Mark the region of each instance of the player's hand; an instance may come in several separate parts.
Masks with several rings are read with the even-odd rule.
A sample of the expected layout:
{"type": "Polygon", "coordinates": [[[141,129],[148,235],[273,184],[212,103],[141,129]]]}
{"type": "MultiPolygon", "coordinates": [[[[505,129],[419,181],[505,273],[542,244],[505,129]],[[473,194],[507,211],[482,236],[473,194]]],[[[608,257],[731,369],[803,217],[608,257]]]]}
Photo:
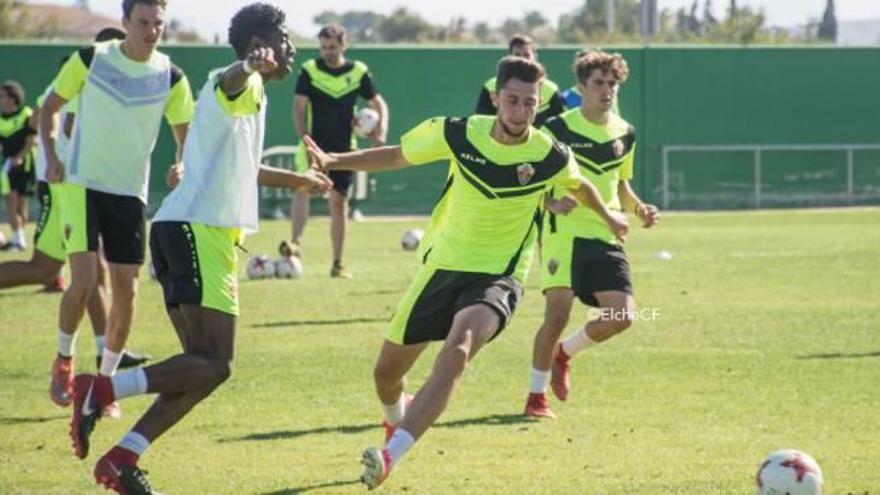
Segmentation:
{"type": "Polygon", "coordinates": [[[313,194],[325,194],[333,185],[332,180],[325,174],[315,169],[311,169],[301,174],[300,178],[305,183],[304,186],[308,188],[313,194]]]}
{"type": "Polygon", "coordinates": [[[387,133],[380,122],[373,130],[372,132],[367,135],[367,138],[374,142],[374,147],[381,147],[386,145],[387,139],[387,133]]]}
{"type": "Polygon", "coordinates": [[[246,60],[251,68],[262,74],[266,74],[274,72],[278,67],[278,63],[275,59],[274,50],[269,47],[258,47],[249,53],[246,60]]]}
{"type": "Polygon", "coordinates": [[[636,215],[642,222],[644,228],[649,228],[659,223],[660,217],[659,209],[655,205],[649,204],[640,204],[635,211],[636,215]]]}
{"type": "Polygon", "coordinates": [[[569,214],[573,209],[577,207],[577,201],[569,196],[564,196],[563,198],[557,199],[549,197],[546,199],[545,204],[546,207],[552,214],[565,216],[569,214]]]}
{"type": "Polygon", "coordinates": [[[46,178],[49,183],[58,183],[63,182],[65,175],[64,165],[60,161],[55,153],[47,153],[47,163],[46,178]]]}
{"type": "Polygon", "coordinates": [[[629,226],[628,221],[625,215],[616,211],[612,211],[609,217],[606,221],[612,232],[621,243],[625,243],[629,226]]]}
{"type": "Polygon", "coordinates": [[[331,155],[321,149],[309,135],[305,135],[302,142],[306,146],[310,161],[310,168],[325,172],[331,167],[335,160],[331,155]]]}
{"type": "Polygon", "coordinates": [[[166,184],[169,189],[173,189],[177,187],[181,181],[183,177],[184,171],[184,166],[182,162],[171,165],[166,175],[166,184]]]}

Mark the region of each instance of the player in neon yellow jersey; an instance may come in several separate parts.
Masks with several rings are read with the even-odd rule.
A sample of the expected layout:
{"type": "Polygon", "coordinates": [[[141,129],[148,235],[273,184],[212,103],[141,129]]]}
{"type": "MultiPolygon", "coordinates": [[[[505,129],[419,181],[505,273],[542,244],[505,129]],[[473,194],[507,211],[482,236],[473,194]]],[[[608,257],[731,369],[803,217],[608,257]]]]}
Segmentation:
{"type": "MultiPolygon", "coordinates": [[[[394,314],[374,370],[376,390],[384,409],[387,441],[385,448],[367,448],[362,459],[365,468],[360,480],[373,489],[386,479],[391,469],[444,410],[470,359],[507,326],[522,295],[522,284],[533,256],[545,193],[552,187],[573,192],[580,202],[594,209],[616,235],[623,237],[627,230],[626,218],[608,211],[592,184],[582,177],[569,150],[532,127],[539,101],[539,89],[545,70],[536,62],[518,57],[505,57],[498,65],[496,103],[499,115],[428,119],[401,137],[401,145],[332,155],[323,152],[312,140],[305,138],[315,165],[330,170],[363,170],[371,172],[447,160],[451,169],[443,203],[432,220],[431,246],[423,258],[423,264],[394,314]],[[409,405],[404,390],[406,373],[431,341],[444,341],[431,375],[409,405]]],[[[557,212],[554,202],[548,206],[557,212]]]]}
{"type": "MultiPolygon", "coordinates": [[[[605,224],[602,218],[585,209],[575,209],[567,217],[549,213],[545,219],[541,237],[541,283],[546,303],[544,321],[535,338],[530,391],[524,414],[535,417],[553,417],[545,393],[552,363],[552,389],[559,400],[567,400],[570,388],[568,374],[570,357],[582,350],[613,337],[631,325],[635,306],[627,259],[617,236],[605,224]],[[561,344],[556,344],[567,323],[575,295],[586,304],[599,308],[600,316],[577,331],[561,344]]],[[[632,177],[635,152],[635,129],[613,111],[619,86],[627,80],[628,67],[621,55],[589,51],[577,59],[574,68],[580,91],[584,96],[581,106],[547,122],[544,129],[558,141],[570,147],[583,175],[589,179],[599,192],[606,207],[610,210],[632,212],[647,229],[656,224],[660,216],[657,208],[642,201],[633,190],[629,182],[632,177]]],[[[565,192],[554,188],[553,198],[564,201],[565,192]]]]}

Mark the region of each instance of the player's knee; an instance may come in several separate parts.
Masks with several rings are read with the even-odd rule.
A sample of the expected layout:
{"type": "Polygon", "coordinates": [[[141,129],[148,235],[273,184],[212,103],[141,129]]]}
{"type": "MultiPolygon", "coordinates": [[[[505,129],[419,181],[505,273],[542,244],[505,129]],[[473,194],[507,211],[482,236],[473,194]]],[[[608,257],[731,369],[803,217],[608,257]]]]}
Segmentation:
{"type": "Polygon", "coordinates": [[[444,350],[442,356],[442,363],[448,376],[453,377],[463,373],[467,365],[469,354],[469,346],[465,344],[455,345],[444,350]]]}
{"type": "Polygon", "coordinates": [[[634,316],[632,311],[627,310],[623,309],[619,311],[619,317],[615,318],[613,322],[613,326],[615,333],[620,333],[624,331],[629,328],[632,324],[634,320],[634,316]]]}
{"type": "Polygon", "coordinates": [[[227,361],[221,361],[213,363],[214,379],[215,386],[218,386],[222,384],[230,378],[232,374],[232,363],[227,361]]]}
{"type": "Polygon", "coordinates": [[[380,360],[375,364],[373,371],[373,375],[375,383],[388,383],[393,382],[399,379],[398,377],[399,373],[394,366],[380,360]]]}
{"type": "Polygon", "coordinates": [[[545,326],[552,331],[559,332],[563,331],[569,322],[569,316],[567,312],[561,311],[549,311],[545,317],[545,326]]]}

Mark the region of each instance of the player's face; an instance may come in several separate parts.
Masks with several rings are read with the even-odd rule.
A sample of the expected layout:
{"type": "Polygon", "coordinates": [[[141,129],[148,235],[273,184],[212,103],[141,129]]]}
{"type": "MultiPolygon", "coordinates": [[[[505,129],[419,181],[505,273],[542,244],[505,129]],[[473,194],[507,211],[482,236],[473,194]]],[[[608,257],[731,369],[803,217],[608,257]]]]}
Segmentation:
{"type": "Polygon", "coordinates": [[[619,86],[619,82],[611,71],[604,71],[597,69],[592,71],[586,82],[578,85],[579,90],[583,96],[583,105],[586,109],[607,111],[611,109],[616,98],[619,86]]]}
{"type": "Polygon", "coordinates": [[[296,51],[291,42],[286,28],[282,27],[267,40],[268,44],[273,50],[278,67],[273,73],[267,75],[268,79],[282,80],[293,71],[294,56],[296,51]]]}
{"type": "Polygon", "coordinates": [[[0,112],[7,114],[14,113],[18,108],[15,99],[10,96],[6,91],[0,89],[0,112]]]}
{"type": "Polygon", "coordinates": [[[319,40],[321,57],[327,64],[332,66],[339,65],[345,51],[346,45],[335,38],[328,38],[320,37],[319,40]]]}
{"type": "Polygon", "coordinates": [[[525,58],[531,60],[537,60],[537,51],[534,45],[515,45],[510,52],[510,55],[525,58]]]}
{"type": "Polygon", "coordinates": [[[133,49],[139,53],[145,52],[150,53],[157,47],[160,41],[164,30],[165,12],[163,7],[156,5],[148,5],[139,3],[134,6],[129,17],[123,19],[123,26],[126,31],[126,41],[133,49]]]}
{"type": "Polygon", "coordinates": [[[510,79],[498,92],[496,96],[496,105],[498,109],[498,119],[505,133],[512,137],[521,137],[528,131],[529,127],[534,121],[539,102],[539,82],[529,83],[516,79],[510,79]]]}

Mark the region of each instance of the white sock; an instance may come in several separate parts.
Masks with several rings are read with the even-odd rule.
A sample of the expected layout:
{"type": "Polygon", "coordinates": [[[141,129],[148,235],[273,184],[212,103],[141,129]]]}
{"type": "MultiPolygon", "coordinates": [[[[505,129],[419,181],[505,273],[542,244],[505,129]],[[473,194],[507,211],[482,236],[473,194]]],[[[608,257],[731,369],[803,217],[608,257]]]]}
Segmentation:
{"type": "Polygon", "coordinates": [[[17,244],[18,244],[22,247],[26,247],[27,245],[27,241],[24,229],[20,229],[15,232],[15,237],[17,244]]]}
{"type": "Polygon", "coordinates": [[[404,393],[402,393],[396,403],[392,405],[388,405],[382,404],[385,416],[386,422],[391,425],[396,425],[403,419],[405,412],[406,402],[404,393]]]}
{"type": "Polygon", "coordinates": [[[68,358],[73,356],[75,352],[75,348],[77,333],[69,334],[63,330],[59,330],[58,339],[58,354],[68,358]]]}
{"type": "Polygon", "coordinates": [[[391,467],[395,466],[398,462],[412,446],[415,442],[415,440],[411,434],[402,428],[397,428],[386,446],[386,450],[387,450],[391,459],[391,467]]]}
{"type": "Polygon", "coordinates": [[[538,370],[533,367],[530,373],[530,393],[535,394],[544,394],[550,379],[550,370],[544,371],[538,370]]]}
{"type": "Polygon", "coordinates": [[[132,396],[146,394],[148,387],[146,375],[142,368],[137,368],[124,371],[112,376],[111,381],[113,388],[114,395],[117,400],[132,396]]]}
{"type": "Polygon", "coordinates": [[[104,376],[111,377],[116,373],[121,357],[121,353],[116,353],[105,347],[104,347],[101,354],[102,358],[101,359],[100,374],[104,376]]]}
{"type": "Polygon", "coordinates": [[[95,342],[96,350],[99,356],[101,356],[105,345],[105,336],[103,335],[96,335],[95,338],[95,342]]]}
{"type": "Polygon", "coordinates": [[[568,357],[572,357],[577,353],[594,345],[599,344],[587,336],[585,329],[579,329],[565,340],[562,345],[562,349],[568,357]]]}
{"type": "Polygon", "coordinates": [[[133,431],[129,431],[119,443],[118,446],[134,453],[139,456],[142,456],[145,451],[149,448],[150,442],[142,435],[133,431]]]}

